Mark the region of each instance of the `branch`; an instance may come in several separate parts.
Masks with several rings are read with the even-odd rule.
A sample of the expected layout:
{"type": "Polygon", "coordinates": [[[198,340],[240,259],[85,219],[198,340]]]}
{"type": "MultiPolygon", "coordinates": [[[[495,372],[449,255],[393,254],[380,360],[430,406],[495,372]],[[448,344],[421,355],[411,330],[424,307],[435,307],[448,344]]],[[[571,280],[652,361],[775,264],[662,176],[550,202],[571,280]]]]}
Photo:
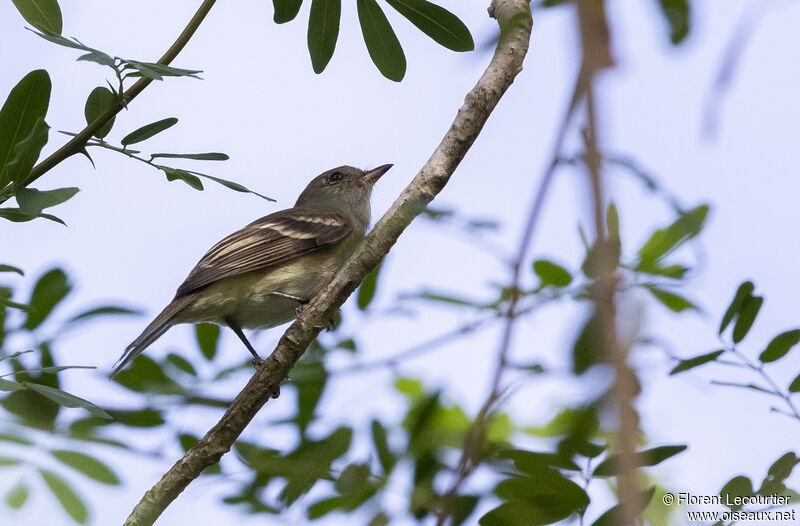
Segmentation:
{"type": "Polygon", "coordinates": [[[338,308],[388,252],[408,225],[442,189],[479,134],[490,114],[522,68],[522,63],[528,48],[532,24],[528,2],[524,0],[493,0],[489,10],[489,15],[497,20],[501,33],[493,58],[474,88],[469,92],[452,125],[431,157],[328,285],[306,306],[301,315],[286,331],[273,352],[256,372],[217,424],[145,494],[125,522],[126,526],[151,525],[166,508],[205,468],[218,462],[288,374],[292,367],[338,308]]]}
{"type": "MultiPolygon", "coordinates": [[[[19,182],[18,187],[26,187],[58,164],[75,154],[83,151],[87,143],[95,133],[113,118],[152,82],[152,78],[142,77],[120,96],[116,97],[109,107],[69,141],[33,168],[26,178],[19,182]]],[[[202,4],[173,44],[159,60],[158,64],[168,66],[171,62],[186,45],[217,0],[204,0],[202,4]]],[[[8,188],[0,194],[0,204],[14,195],[13,189],[8,188]]]]}

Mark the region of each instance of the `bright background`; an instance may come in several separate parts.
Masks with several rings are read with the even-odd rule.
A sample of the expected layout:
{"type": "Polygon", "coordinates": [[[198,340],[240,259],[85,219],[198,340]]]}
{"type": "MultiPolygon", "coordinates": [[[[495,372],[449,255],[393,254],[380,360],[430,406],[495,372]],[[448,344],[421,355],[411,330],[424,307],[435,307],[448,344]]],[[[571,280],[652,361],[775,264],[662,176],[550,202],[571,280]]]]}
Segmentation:
{"type": "MultiPolygon", "coordinates": [[[[219,2],[173,65],[203,70],[203,80],[175,79],[155,83],[117,117],[111,141],[142,125],[171,115],[180,118],[178,125],[142,144],[146,151],[225,151],[232,159],[223,163],[197,162],[197,170],[233,180],[278,200],[273,204],[208,183],[200,193],[179,182],[167,183],[161,173],[111,152],[92,150],[97,170],[79,155],[63,163],[36,183],[37,189],[80,186],[77,197],[53,210],[70,228],[42,220],[21,224],[0,223],[4,261],[25,269],[29,279],[62,264],[77,283],[66,312],[103,303],[123,303],[156,315],[203,252],[221,237],[260,216],[290,206],[309,178],[341,163],[370,168],[391,161],[395,166],[374,191],[373,216],[381,214],[427,159],[489,59],[487,43],[495,32],[483,3],[442,2],[473,31],[478,51],[457,55],[433,43],[393,11],[386,10],[408,57],[408,74],[400,85],[384,79],[371,64],[362,40],[354,6],[345,5],[337,50],[324,75],[313,74],[305,42],[308,1],[294,22],[276,27],[270,2],[219,2]]],[[[684,260],[700,257],[701,265],[687,294],[705,309],[702,314],[671,315],[642,296],[633,296],[624,307],[643,316],[649,332],[665,337],[683,357],[715,349],[718,319],[741,280],[751,277],[767,301],[744,347],[753,357],[773,334],[798,325],[797,232],[800,159],[797,155],[800,73],[797,67],[799,3],[778,2],[760,18],[736,68],[731,88],[721,96],[717,134],[703,136],[704,105],[735,27],[759,3],[737,0],[694,2],[693,29],[686,44],[672,48],[655,2],[610,1],[617,69],[605,75],[600,92],[603,149],[633,156],[688,206],[709,202],[713,211],[698,248],[681,252],[684,260]]],[[[532,46],[523,71],[491,117],[483,133],[435,204],[470,216],[497,219],[504,227],[490,239],[512,254],[533,191],[546,164],[577,66],[576,32],[569,8],[536,11],[532,46]]],[[[635,357],[645,389],[638,405],[649,440],[654,444],[689,443],[690,449],[654,470],[667,487],[703,495],[716,493],[724,482],[739,472],[760,480],[772,461],[797,445],[798,423],[769,411],[772,400],[757,394],[709,386],[709,378],[736,379],[735,371],[707,368],[673,378],[666,375],[673,363],[656,351],[643,351],[635,357]]],[[[431,289],[489,297],[490,283],[508,280],[504,263],[456,232],[419,221],[406,232],[393,250],[382,275],[377,303],[388,306],[399,293],[431,289]]],[[[28,71],[45,67],[54,81],[48,123],[53,127],[46,154],[65,141],[55,130],[78,131],[83,125],[83,102],[93,87],[105,84],[106,70],[31,34],[10,2],[0,3],[0,99],[28,71]]],[[[81,2],[63,2],[65,35],[120,56],[155,61],[196,9],[197,1],[81,2]]],[[[96,323],[71,335],[57,350],[60,362],[99,366],[95,376],[78,371],[64,373],[67,390],[102,405],[125,407],[131,393],[107,382],[104,374],[148,320],[132,318],[96,323]]],[[[400,372],[444,389],[445,395],[475,412],[485,396],[498,339],[496,330],[487,330],[402,365],[400,372]]],[[[577,222],[589,223],[585,176],[570,170],[560,172],[537,233],[533,252],[577,269],[582,257],[577,222]]],[[[179,455],[170,443],[161,462],[99,449],[98,456],[117,468],[125,483],[123,492],[74,479],[92,506],[93,524],[120,524],[132,506],[179,455]]],[[[367,361],[390,355],[466,322],[463,311],[425,308],[414,318],[395,318],[348,329],[359,336],[367,361]]],[[[338,378],[320,411],[321,421],[363,423],[373,415],[401,414],[402,400],[387,390],[389,371],[338,378]]],[[[573,306],[553,308],[521,323],[514,350],[517,360],[568,368],[570,345],[584,314],[573,306]]],[[[226,491],[205,480],[193,484],[166,512],[158,524],[303,524],[302,517],[240,516],[219,501],[226,491]]],[[[626,174],[608,173],[629,255],[655,227],[671,222],[673,213],[626,174]]],[[[519,423],[543,423],[561,406],[598,390],[603,375],[593,374],[579,384],[549,377],[514,398],[508,408],[519,423]]],[[[18,514],[3,510],[1,524],[72,524],[44,488],[18,514]]],[[[283,397],[269,404],[246,432],[263,436],[292,403],[283,397]]],[[[193,346],[191,329],[179,326],[147,351],[153,355],[193,346]]],[[[176,414],[174,425],[200,434],[214,423],[213,413],[176,414]]],[[[227,332],[223,336],[225,358],[232,364],[242,358],[240,344],[227,332]]],[[[791,357],[774,369],[780,384],[787,385],[800,361],[791,357]]],[[[271,330],[257,340],[264,353],[276,342],[281,330],[271,330]]],[[[143,447],[160,448],[165,437],[142,435],[143,447]]],[[[242,376],[219,394],[231,396],[246,382],[242,376]]],[[[273,441],[276,448],[287,443],[278,432],[273,441]]],[[[14,483],[0,478],[0,493],[14,483]]]]}

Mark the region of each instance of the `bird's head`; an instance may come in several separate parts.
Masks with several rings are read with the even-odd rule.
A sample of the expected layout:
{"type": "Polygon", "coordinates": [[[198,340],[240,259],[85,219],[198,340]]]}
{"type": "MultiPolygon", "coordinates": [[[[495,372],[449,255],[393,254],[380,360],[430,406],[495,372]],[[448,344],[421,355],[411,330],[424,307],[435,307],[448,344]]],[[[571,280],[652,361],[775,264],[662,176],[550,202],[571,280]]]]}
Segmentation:
{"type": "Polygon", "coordinates": [[[370,209],[369,204],[371,194],[374,183],[391,168],[392,164],[386,164],[371,170],[363,170],[350,166],[343,166],[326,171],[312,180],[299,196],[295,206],[323,211],[328,210],[342,212],[362,219],[366,216],[365,223],[369,222],[370,209]]]}

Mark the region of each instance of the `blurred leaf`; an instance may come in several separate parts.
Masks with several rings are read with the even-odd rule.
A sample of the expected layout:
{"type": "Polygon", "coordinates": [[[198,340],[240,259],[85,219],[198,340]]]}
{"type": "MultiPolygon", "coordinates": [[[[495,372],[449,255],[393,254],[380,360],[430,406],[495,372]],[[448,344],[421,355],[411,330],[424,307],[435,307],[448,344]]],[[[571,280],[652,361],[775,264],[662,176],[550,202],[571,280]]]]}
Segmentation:
{"type": "Polygon", "coordinates": [[[646,268],[636,270],[639,272],[652,275],[662,276],[673,279],[682,279],[689,270],[689,268],[683,265],[677,264],[665,266],[656,263],[646,268]]]}
{"type": "Polygon", "coordinates": [[[273,19],[275,23],[282,24],[292,20],[297,16],[303,0],[273,0],[274,11],[274,15],[273,19]]]}
{"type": "Polygon", "coordinates": [[[23,483],[20,483],[9,491],[6,496],[6,504],[12,509],[19,509],[26,503],[29,493],[29,489],[27,485],[23,483]]]}
{"type": "Polygon", "coordinates": [[[204,190],[203,184],[197,176],[188,171],[180,169],[163,166],[159,166],[159,169],[164,172],[168,181],[182,180],[183,181],[193,188],[200,191],[204,190]]]}
{"type": "Polygon", "coordinates": [[[551,285],[557,287],[564,287],[568,285],[572,282],[572,277],[570,273],[561,266],[551,261],[545,260],[538,260],[533,263],[533,270],[539,278],[542,286],[551,285]]]}
{"type": "Polygon", "coordinates": [[[88,401],[56,388],[51,387],[39,384],[25,382],[24,385],[28,388],[40,394],[62,406],[70,408],[82,408],[86,410],[95,417],[110,419],[113,418],[106,412],[92,403],[88,401]]]}
{"type": "Polygon", "coordinates": [[[800,461],[800,457],[798,457],[792,452],[787,452],[778,459],[770,466],[767,476],[762,482],[761,486],[757,492],[757,494],[762,496],[776,494],[782,494],[786,489],[784,482],[791,474],[794,469],[800,461]]]}
{"type": "Polygon", "coordinates": [[[676,45],[682,43],[689,33],[690,27],[690,6],[688,0],[659,0],[661,10],[669,26],[671,43],[676,45]]]}
{"type": "Polygon", "coordinates": [[[732,338],[734,343],[738,343],[742,341],[749,331],[753,324],[758,314],[763,303],[763,297],[757,296],[751,296],[745,301],[740,310],[734,325],[732,338]]]}
{"type": "Polygon", "coordinates": [[[68,466],[78,471],[88,477],[104,484],[111,485],[119,485],[120,481],[118,477],[107,465],[93,457],[79,452],[64,450],[53,450],[49,452],[58,460],[68,466]]]}
{"type": "Polygon", "coordinates": [[[113,411],[112,414],[115,423],[133,427],[156,427],[165,423],[160,411],[152,409],[140,409],[142,410],[122,411],[113,411]]]}
{"type": "Polygon", "coordinates": [[[171,117],[173,118],[168,118],[148,124],[137,129],[127,135],[121,140],[121,144],[124,146],[141,142],[148,139],[161,132],[173,126],[178,122],[177,118],[171,117]]]}
{"type": "Polygon", "coordinates": [[[699,310],[697,306],[683,296],[667,291],[651,285],[651,286],[644,287],[661,303],[670,310],[674,312],[682,312],[686,310],[699,310]]]}
{"type": "Polygon", "coordinates": [[[599,320],[594,312],[591,317],[587,320],[573,346],[573,371],[576,375],[580,375],[587,371],[590,367],[603,361],[602,350],[600,344],[602,334],[599,320]]]}
{"type": "Polygon", "coordinates": [[[5,272],[13,272],[19,274],[20,276],[24,276],[24,274],[23,270],[17,267],[5,264],[0,264],[0,273],[5,272]]]}
{"type": "Polygon", "coordinates": [[[788,388],[789,392],[794,393],[800,392],[800,375],[798,375],[790,384],[788,388]]]}
{"type": "Polygon", "coordinates": [[[421,382],[417,380],[408,378],[399,378],[395,380],[395,387],[397,391],[407,396],[412,400],[417,399],[424,394],[424,388],[421,382]]]}
{"type": "Polygon", "coordinates": [[[46,191],[42,191],[31,188],[21,188],[17,190],[16,196],[19,207],[22,213],[32,216],[39,216],[45,208],[53,207],[66,201],[74,196],[80,189],[71,187],[46,191]]]}
{"type": "Polygon", "coordinates": [[[335,490],[341,494],[346,494],[355,492],[361,490],[370,481],[371,472],[368,464],[351,463],[347,465],[342,471],[335,483],[335,490]]]}
{"type": "Polygon", "coordinates": [[[796,345],[800,342],[800,329],[793,329],[795,330],[786,331],[774,337],[769,343],[763,352],[759,356],[759,360],[764,363],[776,361],[784,356],[796,345]]]}
{"type": "Polygon", "coordinates": [[[730,497],[746,497],[753,496],[754,492],[751,480],[745,476],[736,476],[727,482],[721,489],[719,494],[722,498],[725,505],[734,510],[741,509],[742,505],[740,504],[733,504],[734,499],[730,497]]]}
{"type": "Polygon", "coordinates": [[[197,372],[189,361],[177,354],[173,353],[169,353],[166,358],[166,362],[170,364],[179,370],[193,376],[197,376],[197,372]]]}
{"type": "Polygon", "coordinates": [[[479,302],[453,296],[446,294],[427,291],[423,291],[415,294],[405,294],[400,297],[403,299],[417,299],[426,301],[444,303],[459,306],[466,306],[478,308],[487,308],[485,304],[479,302]]]}
{"type": "MultiPolygon", "coordinates": [[[[84,113],[87,124],[91,124],[94,120],[105,112],[113,103],[115,99],[115,94],[111,92],[108,88],[101,86],[93,89],[89,95],[85,104],[84,113]]],[[[100,139],[106,137],[111,130],[115,121],[115,117],[113,117],[93,135],[100,139]]]]}
{"type": "MultiPolygon", "coordinates": [[[[671,446],[662,446],[634,453],[634,462],[637,467],[647,467],[656,465],[686,450],[688,446],[684,445],[675,445],[671,446]]],[[[616,455],[610,455],[595,468],[592,474],[593,477],[601,477],[616,476],[618,473],[617,465],[619,457],[616,455]]]]}
{"type": "Polygon", "coordinates": [[[2,456],[0,456],[0,467],[13,466],[19,465],[23,462],[20,459],[2,456]]]}
{"type": "Polygon", "coordinates": [[[687,359],[681,359],[678,365],[671,370],[669,374],[672,375],[680,373],[691,369],[712,361],[714,361],[722,355],[725,351],[724,349],[706,353],[687,359]]]}
{"type": "Polygon", "coordinates": [[[63,27],[62,15],[57,0],[12,0],[17,9],[26,21],[41,31],[60,35],[63,27]]]}
{"type": "Polygon", "coordinates": [[[375,295],[378,277],[382,266],[382,264],[378,264],[375,268],[372,269],[359,286],[357,296],[357,305],[360,310],[366,310],[373,299],[375,295]]]}
{"type": "Polygon", "coordinates": [[[114,58],[103,52],[97,50],[93,50],[86,54],[80,56],[76,61],[90,61],[116,69],[116,62],[114,58]]]}
{"type": "Polygon", "coordinates": [[[369,522],[368,526],[387,526],[390,521],[389,517],[383,512],[379,512],[369,522]]]}
{"type": "Polygon", "coordinates": [[[290,374],[290,379],[297,390],[297,413],[294,420],[297,424],[300,430],[304,433],[309,424],[313,421],[316,409],[326,385],[327,381],[327,373],[322,362],[302,362],[295,365],[290,374]]]}
{"type": "Polygon", "coordinates": [[[218,325],[210,324],[195,324],[195,334],[198,345],[204,357],[209,361],[213,360],[217,352],[220,333],[220,328],[218,325]]]}
{"type": "Polygon", "coordinates": [[[121,371],[113,380],[119,384],[131,390],[139,392],[153,392],[167,394],[179,393],[181,390],[180,386],[167,376],[156,362],[147,356],[139,355],[128,368],[121,371]]]}
{"type": "Polygon", "coordinates": [[[24,161],[30,161],[29,157],[20,158],[16,147],[22,142],[41,143],[41,128],[45,126],[45,143],[46,141],[46,125],[44,123],[49,103],[51,88],[51,82],[47,71],[39,69],[29,73],[19,81],[9,94],[0,111],[0,189],[13,181],[18,181],[27,174],[30,169],[24,161]]]}
{"type": "Polygon", "coordinates": [[[45,483],[57,499],[63,508],[76,523],[85,524],[88,522],[88,511],[83,501],[74,491],[67,482],[54,472],[44,469],[38,469],[45,483]]]}
{"type": "Polygon", "coordinates": [[[404,77],[406,70],[406,59],[401,45],[395,33],[387,19],[383,11],[375,0],[357,0],[358,15],[364,40],[371,59],[383,76],[396,82],[400,82],[404,77]]]}
{"type": "Polygon", "coordinates": [[[151,154],[151,160],[157,158],[180,158],[194,160],[224,161],[229,159],[229,156],[223,153],[215,152],[210,152],[206,153],[185,154],[167,153],[159,153],[151,154]]]}
{"type": "Polygon", "coordinates": [[[250,193],[270,202],[274,202],[275,200],[259,193],[249,189],[240,184],[234,182],[195,171],[185,170],[180,171],[208,179],[235,191],[246,193],[250,193]]]}
{"type": "Polygon", "coordinates": [[[442,46],[457,52],[470,51],[474,49],[474,42],[469,30],[457,16],[440,6],[424,0],[387,0],[388,4],[406,18],[420,30],[442,46]]]}
{"type": "Polygon", "coordinates": [[[324,71],[333,54],[338,37],[341,11],[341,0],[312,0],[308,28],[307,41],[312,63],[313,71],[318,74],[324,71]]]}
{"type": "Polygon", "coordinates": [[[750,281],[745,281],[739,285],[734,297],[728,307],[722,318],[718,334],[722,334],[729,324],[740,311],[747,300],[751,297],[754,290],[754,284],[750,281]]]}
{"type": "Polygon", "coordinates": [[[385,427],[377,420],[372,420],[371,427],[372,437],[374,446],[385,477],[388,477],[392,471],[397,461],[396,455],[392,452],[388,444],[387,433],[385,427]]]}
{"type": "Polygon", "coordinates": [[[103,315],[141,315],[143,311],[117,306],[104,306],[87,310],[69,319],[67,323],[72,323],[103,315]]]}
{"type": "Polygon", "coordinates": [[[666,228],[657,230],[639,250],[639,261],[635,270],[648,269],[662,258],[685,242],[699,234],[702,230],[709,211],[708,205],[702,205],[682,214],[679,218],[666,228]]]}
{"type": "MultiPolygon", "coordinates": [[[[611,508],[601,515],[597,520],[592,523],[592,526],[617,526],[618,524],[622,524],[621,518],[619,515],[621,511],[619,505],[618,505],[611,508]]],[[[640,492],[636,502],[638,506],[633,510],[637,516],[641,514],[647,506],[652,498],[655,491],[655,487],[652,487],[647,490],[640,492]]]]}
{"type": "Polygon", "coordinates": [[[58,268],[53,268],[40,277],[35,285],[28,304],[28,314],[23,327],[29,330],[34,330],[46,319],[57,305],[65,298],[72,288],[64,271],[58,268]]]}
{"type": "MultiPolygon", "coordinates": [[[[53,366],[37,368],[31,368],[25,369],[25,373],[32,373],[36,372],[43,373],[57,373],[65,370],[76,369],[96,369],[95,366],[76,366],[53,366]]],[[[9,376],[17,374],[18,373],[9,373],[0,375],[0,377],[9,376]]]]}
{"type": "Polygon", "coordinates": [[[10,442],[21,445],[33,445],[33,442],[21,436],[9,433],[0,433],[0,441],[10,442]]]}
{"type": "Polygon", "coordinates": [[[618,212],[614,203],[610,203],[606,212],[606,220],[608,235],[608,240],[620,242],[620,225],[618,212]]]}
{"type": "Polygon", "coordinates": [[[569,458],[564,458],[557,454],[515,449],[501,452],[499,457],[511,459],[514,463],[515,468],[521,472],[536,477],[540,476],[544,471],[549,473],[550,467],[552,467],[574,471],[581,471],[580,467],[569,458]]]}

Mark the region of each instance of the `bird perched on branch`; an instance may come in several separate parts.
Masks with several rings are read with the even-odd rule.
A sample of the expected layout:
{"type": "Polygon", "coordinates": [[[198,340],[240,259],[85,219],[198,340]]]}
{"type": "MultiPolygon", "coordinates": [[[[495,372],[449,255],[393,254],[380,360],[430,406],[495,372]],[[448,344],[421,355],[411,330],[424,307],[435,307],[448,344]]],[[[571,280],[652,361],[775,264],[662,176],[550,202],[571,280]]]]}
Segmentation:
{"type": "Polygon", "coordinates": [[[261,359],[241,329],[266,329],[289,322],[296,317],[300,307],[308,302],[332,277],[352,253],[363,238],[370,221],[370,199],[373,185],[392,165],[388,164],[368,171],[346,166],[329,170],[314,178],[301,193],[294,207],[271,214],[257,220],[225,238],[210,249],[189,274],[170,303],[125,350],[111,374],[112,378],[172,326],[181,323],[213,323],[230,327],[253,355],[254,366],[260,364],[261,359]]]}

